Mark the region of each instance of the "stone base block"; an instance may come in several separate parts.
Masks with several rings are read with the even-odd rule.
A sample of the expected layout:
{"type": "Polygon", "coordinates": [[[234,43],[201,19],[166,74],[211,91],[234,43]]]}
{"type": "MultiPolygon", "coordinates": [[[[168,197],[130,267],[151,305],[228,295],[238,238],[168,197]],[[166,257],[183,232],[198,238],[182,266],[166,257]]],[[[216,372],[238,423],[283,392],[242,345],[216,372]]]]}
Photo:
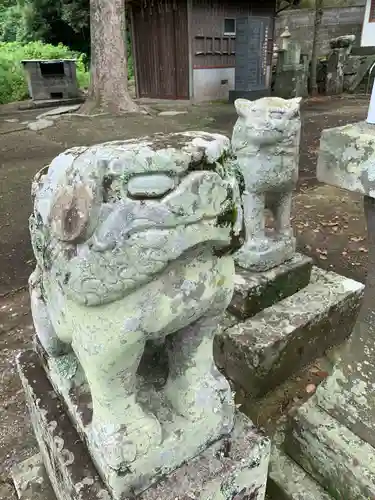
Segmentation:
{"type": "Polygon", "coordinates": [[[271,456],[267,489],[267,495],[270,500],[333,500],[333,498],[310,476],[290,458],[277,447],[273,445],[271,456]]]}
{"type": "Polygon", "coordinates": [[[362,284],[333,273],[313,268],[311,283],[294,295],[283,300],[264,310],[253,317],[226,330],[215,338],[215,359],[218,365],[237,387],[241,387],[245,392],[253,397],[260,397],[277,386],[302,367],[323,354],[326,349],[342,342],[350,335],[358,313],[364,288],[362,284]]]}
{"type": "MultiPolygon", "coordinates": [[[[212,444],[204,451],[167,476],[161,472],[154,485],[142,493],[133,497],[142,500],[176,500],[174,499],[229,500],[247,498],[263,500],[265,495],[270,449],[270,440],[262,435],[244,415],[237,412],[234,429],[230,435],[212,444]]],[[[129,495],[124,497],[106,489],[91,460],[86,447],[71,423],[63,406],[48,379],[41,365],[37,354],[32,351],[26,351],[18,358],[18,367],[23,385],[32,423],[46,471],[56,496],[57,500],[125,500],[129,495]]]]}
{"type": "Polygon", "coordinates": [[[246,319],[271,306],[277,302],[286,298],[296,293],[308,285],[310,281],[312,266],[312,259],[301,254],[296,253],[292,259],[268,271],[256,273],[238,267],[236,270],[235,283],[235,288],[232,301],[228,309],[230,313],[241,319],[246,319]]]}
{"type": "Polygon", "coordinates": [[[299,408],[289,419],[284,445],[285,451],[327,491],[334,499],[357,500],[371,499],[375,498],[375,449],[355,435],[347,428],[331,417],[316,404],[316,398],[314,395],[310,400],[299,408]]]}

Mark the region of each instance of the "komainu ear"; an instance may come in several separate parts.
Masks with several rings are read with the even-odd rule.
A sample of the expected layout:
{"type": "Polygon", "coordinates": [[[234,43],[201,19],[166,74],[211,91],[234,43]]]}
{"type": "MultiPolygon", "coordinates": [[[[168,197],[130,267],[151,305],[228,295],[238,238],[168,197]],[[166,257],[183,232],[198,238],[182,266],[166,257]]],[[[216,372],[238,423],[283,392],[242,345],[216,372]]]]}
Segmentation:
{"type": "Polygon", "coordinates": [[[234,103],[238,116],[243,117],[247,116],[252,110],[254,105],[253,106],[253,102],[248,100],[239,98],[234,103]]]}

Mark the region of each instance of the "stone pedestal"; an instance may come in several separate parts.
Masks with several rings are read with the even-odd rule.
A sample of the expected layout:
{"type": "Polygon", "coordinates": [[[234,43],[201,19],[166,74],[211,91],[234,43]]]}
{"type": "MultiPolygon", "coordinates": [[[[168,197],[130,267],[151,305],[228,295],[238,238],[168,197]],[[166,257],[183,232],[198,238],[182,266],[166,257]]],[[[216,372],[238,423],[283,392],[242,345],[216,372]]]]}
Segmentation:
{"type": "Polygon", "coordinates": [[[312,259],[300,254],[295,254],[292,258],[281,265],[264,272],[254,272],[238,267],[236,269],[234,292],[232,300],[228,308],[229,312],[235,315],[238,319],[243,320],[247,319],[255,315],[264,309],[298,292],[308,285],[310,281],[312,266],[312,259]]]}
{"type": "MultiPolygon", "coordinates": [[[[215,338],[215,359],[218,365],[228,377],[250,397],[261,397],[313,360],[322,355],[328,348],[342,343],[350,334],[362,299],[363,285],[357,282],[314,267],[308,285],[283,300],[277,300],[277,293],[273,304],[245,320],[234,322],[215,338]]],[[[258,297],[255,290],[254,297],[258,297]]],[[[240,303],[236,302],[238,308],[240,303]]]]}
{"type": "MultiPolygon", "coordinates": [[[[18,467],[13,473],[20,499],[26,500],[53,500],[52,491],[44,475],[44,466],[57,500],[110,500],[114,498],[123,500],[133,498],[132,496],[118,496],[115,492],[108,489],[100,478],[84,443],[73,426],[65,409],[46,376],[37,354],[32,351],[27,351],[18,357],[18,367],[43,463],[36,457],[32,463],[26,462],[22,468],[18,467]],[[44,484],[41,497],[32,496],[38,489],[38,485],[44,484]]],[[[270,441],[242,414],[236,413],[234,429],[231,433],[208,446],[199,455],[188,461],[176,470],[166,476],[163,467],[158,472],[153,486],[135,498],[142,500],[173,500],[177,499],[196,500],[227,500],[251,498],[264,499],[270,450],[270,441]]]]}
{"type": "Polygon", "coordinates": [[[374,397],[375,379],[375,352],[374,348],[375,330],[375,127],[364,122],[324,131],[322,136],[318,170],[318,180],[365,195],[364,203],[368,232],[369,260],[367,277],[362,306],[350,338],[330,377],[319,388],[315,396],[292,415],[289,420],[284,446],[287,453],[317,480],[333,498],[356,500],[375,497],[375,401],[374,397]]]}

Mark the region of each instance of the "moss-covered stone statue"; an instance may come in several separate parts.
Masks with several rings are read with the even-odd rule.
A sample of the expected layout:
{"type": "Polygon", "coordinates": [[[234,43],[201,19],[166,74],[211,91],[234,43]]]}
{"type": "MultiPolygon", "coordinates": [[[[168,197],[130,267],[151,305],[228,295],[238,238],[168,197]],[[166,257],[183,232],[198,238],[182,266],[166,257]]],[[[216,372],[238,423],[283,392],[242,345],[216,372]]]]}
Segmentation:
{"type": "Polygon", "coordinates": [[[230,150],[230,141],[222,135],[193,132],[149,137],[67,150],[38,174],[33,183],[34,210],[30,220],[30,230],[37,266],[30,279],[33,317],[38,338],[46,353],[51,380],[65,400],[76,425],[84,435],[95,463],[116,497],[121,493],[142,491],[160,475],[172,470],[233,428],[234,405],[228,381],[218,372],[213,360],[212,343],[220,318],[231,300],[233,290],[234,266],[231,254],[234,242],[238,244],[242,227],[242,215],[238,183],[230,150]],[[148,365],[148,373],[140,375],[139,368],[147,343],[157,341],[168,354],[168,375],[161,381],[153,363],[148,365]],[[92,418],[85,422],[70,399],[72,383],[88,384],[92,402],[92,418]]]}
{"type": "Polygon", "coordinates": [[[264,271],[277,266],[294,256],[296,243],[291,225],[291,216],[292,194],[298,179],[300,135],[301,131],[300,106],[301,97],[287,100],[276,97],[267,97],[252,102],[244,99],[236,100],[235,105],[238,115],[238,119],[233,130],[232,143],[233,150],[237,158],[237,165],[244,178],[245,190],[243,197],[244,216],[246,229],[246,241],[234,258],[241,267],[254,271],[264,271]],[[271,209],[275,222],[275,231],[272,235],[265,230],[265,208],[271,209]]]}

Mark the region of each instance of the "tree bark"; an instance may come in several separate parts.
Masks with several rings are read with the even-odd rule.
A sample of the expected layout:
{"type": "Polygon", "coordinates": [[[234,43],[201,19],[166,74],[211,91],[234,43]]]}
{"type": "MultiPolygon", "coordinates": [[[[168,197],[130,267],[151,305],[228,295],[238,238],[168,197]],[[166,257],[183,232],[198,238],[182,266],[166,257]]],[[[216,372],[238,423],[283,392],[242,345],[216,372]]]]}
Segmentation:
{"type": "Polygon", "coordinates": [[[315,0],[315,16],[314,21],[313,42],[311,60],[310,83],[311,94],[315,97],[318,93],[317,76],[318,52],[318,41],[320,26],[322,21],[323,11],[323,0],[315,0]]]}
{"type": "Polygon", "coordinates": [[[126,21],[124,0],[90,0],[91,60],[91,77],[88,100],[83,107],[83,111],[90,112],[94,108],[117,114],[122,113],[140,111],[138,106],[131,98],[128,91],[127,57],[126,42],[126,21]]]}

